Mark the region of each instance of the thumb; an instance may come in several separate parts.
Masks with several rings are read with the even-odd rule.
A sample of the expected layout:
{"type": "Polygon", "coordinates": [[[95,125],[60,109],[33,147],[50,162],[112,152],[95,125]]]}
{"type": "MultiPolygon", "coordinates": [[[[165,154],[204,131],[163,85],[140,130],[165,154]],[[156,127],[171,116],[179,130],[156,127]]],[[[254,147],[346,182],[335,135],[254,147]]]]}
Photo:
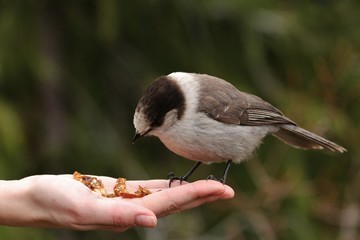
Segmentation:
{"type": "Polygon", "coordinates": [[[138,226],[151,228],[155,227],[157,223],[157,219],[154,213],[148,209],[142,206],[126,201],[122,199],[112,198],[102,198],[95,202],[93,200],[91,206],[88,207],[84,217],[82,218],[87,220],[85,221],[78,221],[78,228],[83,230],[94,229],[98,229],[121,230],[129,228],[133,226],[138,226]]]}
{"type": "MultiPolygon", "coordinates": [[[[104,220],[115,226],[125,227],[128,226],[155,227],[157,223],[157,219],[154,213],[150,210],[144,207],[128,201],[124,201],[123,199],[108,199],[113,200],[111,204],[106,204],[108,213],[104,220]]],[[[100,211],[104,209],[100,209],[100,211]]]]}

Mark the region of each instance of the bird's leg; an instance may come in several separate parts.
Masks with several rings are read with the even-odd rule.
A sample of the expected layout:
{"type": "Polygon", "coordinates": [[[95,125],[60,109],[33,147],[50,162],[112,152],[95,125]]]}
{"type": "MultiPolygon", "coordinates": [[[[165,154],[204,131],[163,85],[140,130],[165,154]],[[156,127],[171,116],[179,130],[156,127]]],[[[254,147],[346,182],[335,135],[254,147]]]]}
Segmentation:
{"type": "Polygon", "coordinates": [[[220,180],[216,179],[213,175],[209,175],[207,178],[208,180],[212,180],[219,181],[224,184],[226,183],[226,180],[227,176],[232,160],[228,160],[226,164],[226,165],[222,178],[220,180]]]}
{"type": "Polygon", "coordinates": [[[169,187],[171,187],[172,182],[175,180],[180,180],[180,186],[182,182],[183,181],[187,181],[188,179],[198,167],[201,163],[199,160],[184,176],[180,176],[180,177],[175,175],[173,172],[171,172],[168,174],[169,182],[169,187]]]}
{"type": "Polygon", "coordinates": [[[228,172],[231,164],[232,162],[232,160],[228,160],[226,164],[226,165],[223,176],[222,177],[220,180],[221,183],[225,184],[227,177],[228,172]]]}

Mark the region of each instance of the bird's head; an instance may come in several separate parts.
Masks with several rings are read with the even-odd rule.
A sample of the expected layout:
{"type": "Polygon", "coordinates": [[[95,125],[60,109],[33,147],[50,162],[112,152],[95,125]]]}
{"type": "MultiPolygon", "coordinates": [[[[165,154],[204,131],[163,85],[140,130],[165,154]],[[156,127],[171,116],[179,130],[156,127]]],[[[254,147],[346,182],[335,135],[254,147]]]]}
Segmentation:
{"type": "Polygon", "coordinates": [[[141,137],[149,135],[157,136],[160,131],[164,131],[178,120],[182,118],[185,108],[185,97],[179,85],[169,76],[162,76],[151,83],[139,101],[136,108],[133,121],[136,131],[133,141],[134,142],[141,137]]]}

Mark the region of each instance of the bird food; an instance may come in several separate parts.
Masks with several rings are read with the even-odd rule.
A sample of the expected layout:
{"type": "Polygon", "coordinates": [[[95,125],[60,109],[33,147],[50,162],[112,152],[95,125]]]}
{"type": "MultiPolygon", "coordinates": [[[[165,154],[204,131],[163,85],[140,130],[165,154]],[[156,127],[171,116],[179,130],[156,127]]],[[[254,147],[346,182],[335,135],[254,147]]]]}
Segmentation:
{"type": "Polygon", "coordinates": [[[76,171],[73,174],[73,179],[79,181],[93,191],[99,194],[104,197],[111,198],[117,197],[128,198],[140,198],[145,196],[151,194],[150,190],[144,187],[138,185],[138,189],[134,193],[130,193],[127,189],[126,184],[126,178],[118,178],[115,184],[113,190],[115,191],[112,193],[107,193],[101,180],[95,177],[84,175],[76,171]]]}

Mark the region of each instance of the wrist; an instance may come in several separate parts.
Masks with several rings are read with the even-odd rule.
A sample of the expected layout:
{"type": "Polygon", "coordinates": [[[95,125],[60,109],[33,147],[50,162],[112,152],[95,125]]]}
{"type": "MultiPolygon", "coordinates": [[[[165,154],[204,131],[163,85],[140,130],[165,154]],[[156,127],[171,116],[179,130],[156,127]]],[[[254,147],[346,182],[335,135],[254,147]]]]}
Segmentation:
{"type": "Polygon", "coordinates": [[[0,181],[0,191],[2,195],[0,199],[0,225],[17,226],[37,226],[43,222],[47,215],[46,211],[44,211],[41,205],[36,199],[40,198],[39,196],[35,196],[38,188],[39,188],[38,183],[40,179],[41,182],[41,176],[31,176],[18,180],[4,181],[0,181]]]}
{"type": "Polygon", "coordinates": [[[28,215],[31,209],[31,205],[29,202],[28,198],[31,186],[23,180],[8,180],[10,181],[2,180],[0,182],[0,193],[1,191],[0,206],[1,211],[0,214],[0,225],[21,226],[25,223],[31,220],[28,215]]]}

